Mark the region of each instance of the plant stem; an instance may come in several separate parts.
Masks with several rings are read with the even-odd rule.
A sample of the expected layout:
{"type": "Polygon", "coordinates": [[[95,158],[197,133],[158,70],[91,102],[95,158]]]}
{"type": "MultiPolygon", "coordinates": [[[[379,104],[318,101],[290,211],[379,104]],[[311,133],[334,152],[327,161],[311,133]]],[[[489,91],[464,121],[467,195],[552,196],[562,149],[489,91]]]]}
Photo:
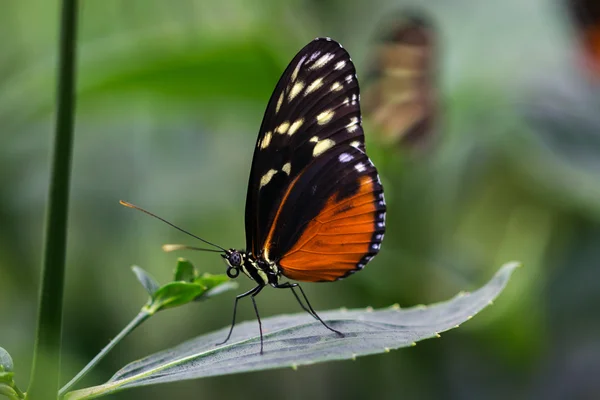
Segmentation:
{"type": "Polygon", "coordinates": [[[75,385],[95,366],[123,339],[136,328],[154,314],[150,312],[144,307],[130,323],[106,346],[70,381],[59,391],[59,397],[61,397],[71,389],[75,385]]]}
{"type": "Polygon", "coordinates": [[[65,266],[68,210],[74,118],[75,55],[77,16],[77,0],[62,0],[58,71],[57,94],[57,109],[54,144],[46,221],[45,244],[42,272],[36,337],[30,385],[27,398],[36,400],[43,399],[56,399],[59,382],[60,353],[62,322],[62,312],[65,266]]]}

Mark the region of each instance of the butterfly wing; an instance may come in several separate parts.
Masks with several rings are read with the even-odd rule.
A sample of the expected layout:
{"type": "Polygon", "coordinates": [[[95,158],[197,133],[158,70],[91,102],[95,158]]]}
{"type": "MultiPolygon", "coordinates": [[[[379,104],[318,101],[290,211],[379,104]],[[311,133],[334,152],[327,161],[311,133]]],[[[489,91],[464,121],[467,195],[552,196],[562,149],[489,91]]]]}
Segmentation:
{"type": "Polygon", "coordinates": [[[385,201],[376,168],[363,151],[351,146],[337,146],[314,160],[290,186],[265,245],[265,254],[277,261],[284,275],[292,279],[304,281],[334,281],[361,269],[378,253],[385,230],[385,201]]]}
{"type": "Polygon", "coordinates": [[[382,141],[388,143],[410,143],[422,141],[428,137],[433,128],[437,102],[437,94],[434,86],[435,40],[435,34],[432,24],[420,15],[403,15],[399,17],[395,16],[383,27],[382,34],[375,52],[368,77],[364,98],[365,114],[379,133],[382,141]]]}
{"type": "Polygon", "coordinates": [[[580,38],[582,53],[585,65],[594,76],[600,77],[600,2],[597,0],[568,0],[567,5],[577,29],[577,33],[580,38]]]}
{"type": "Polygon", "coordinates": [[[335,280],[362,266],[378,251],[384,231],[385,205],[376,169],[366,156],[359,104],[359,89],[354,66],[348,53],[336,42],[329,39],[316,39],[301,50],[286,69],[276,87],[267,107],[256,146],[249,180],[246,207],[247,250],[255,256],[279,264],[284,275],[299,280],[335,280]]]}

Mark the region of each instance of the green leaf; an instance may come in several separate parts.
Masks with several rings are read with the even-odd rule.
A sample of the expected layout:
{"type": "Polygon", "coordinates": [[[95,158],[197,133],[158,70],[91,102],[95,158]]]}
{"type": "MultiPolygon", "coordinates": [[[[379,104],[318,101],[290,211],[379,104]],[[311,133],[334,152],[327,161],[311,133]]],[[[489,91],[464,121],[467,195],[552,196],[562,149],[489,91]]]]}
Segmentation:
{"type": "Polygon", "coordinates": [[[22,392],[19,390],[14,381],[14,376],[13,367],[14,369],[13,361],[9,353],[4,349],[0,346],[0,395],[4,395],[10,399],[21,399],[24,397],[22,392]]]}
{"type": "Polygon", "coordinates": [[[207,41],[201,47],[191,51],[184,47],[168,47],[168,51],[157,51],[155,38],[148,38],[155,43],[150,48],[141,43],[138,49],[129,49],[126,58],[120,49],[110,49],[104,54],[100,55],[110,68],[97,68],[90,64],[89,69],[92,75],[83,78],[82,86],[83,96],[110,94],[134,93],[143,90],[148,93],[177,99],[188,98],[197,101],[218,101],[222,99],[264,100],[271,93],[267,88],[271,87],[279,74],[280,65],[277,61],[277,53],[257,39],[251,37],[243,42],[229,40],[207,41]]]}
{"type": "Polygon", "coordinates": [[[146,308],[150,313],[154,313],[164,309],[182,305],[192,301],[203,300],[232,289],[237,288],[237,283],[233,282],[225,275],[219,275],[203,274],[202,276],[195,279],[194,282],[187,282],[179,281],[169,283],[159,288],[153,295],[150,303],[146,308]]]}
{"type": "Polygon", "coordinates": [[[0,367],[0,384],[10,384],[13,382],[14,374],[13,372],[3,372],[0,367]]]}
{"type": "Polygon", "coordinates": [[[13,360],[12,359],[10,355],[4,348],[0,347],[0,372],[12,372],[14,368],[13,360]]]}
{"type": "Polygon", "coordinates": [[[10,399],[18,399],[20,398],[18,393],[10,386],[2,383],[0,383],[0,395],[4,395],[10,399]]]}
{"type": "Polygon", "coordinates": [[[205,273],[201,276],[196,278],[193,282],[206,287],[206,291],[200,296],[194,300],[199,301],[204,300],[222,293],[232,289],[236,289],[238,286],[237,282],[232,281],[227,275],[223,274],[216,275],[205,273]]]}
{"type": "Polygon", "coordinates": [[[192,301],[206,291],[206,287],[199,284],[184,282],[171,282],[159,288],[154,294],[148,309],[152,313],[154,313],[164,309],[179,306],[188,303],[192,301]]]}
{"type": "Polygon", "coordinates": [[[196,277],[197,273],[192,263],[186,259],[182,258],[179,258],[177,264],[174,277],[174,281],[178,281],[193,282],[196,277]]]}
{"type": "Polygon", "coordinates": [[[212,289],[229,281],[231,279],[224,274],[215,275],[207,273],[205,273],[195,279],[194,278],[194,283],[200,284],[204,286],[208,289],[212,289]]]}
{"type": "Polygon", "coordinates": [[[215,296],[230,290],[236,289],[239,286],[237,282],[230,280],[219,284],[208,290],[199,297],[194,300],[198,301],[207,299],[215,296]]]}
{"type": "Polygon", "coordinates": [[[228,344],[215,347],[216,343],[224,339],[229,328],[198,337],[169,350],[160,352],[130,364],[119,371],[105,384],[73,392],[67,395],[68,400],[93,398],[130,388],[160,383],[260,370],[298,366],[333,360],[353,359],[359,356],[388,352],[393,349],[415,345],[416,341],[439,336],[439,333],[456,327],[470,318],[492,302],[504,288],[518,263],[510,263],[503,266],[493,279],[481,289],[469,294],[460,294],[451,300],[426,307],[422,306],[404,309],[395,306],[375,311],[371,309],[337,310],[319,313],[321,317],[332,327],[343,332],[345,336],[341,337],[329,332],[319,323],[304,313],[263,319],[264,339],[264,355],[259,354],[260,342],[256,320],[250,321],[237,325],[228,344]]]}
{"type": "Polygon", "coordinates": [[[132,266],[132,270],[136,276],[138,280],[142,285],[151,297],[153,296],[155,292],[159,289],[160,285],[158,283],[151,275],[141,268],[137,266],[132,266]]]}

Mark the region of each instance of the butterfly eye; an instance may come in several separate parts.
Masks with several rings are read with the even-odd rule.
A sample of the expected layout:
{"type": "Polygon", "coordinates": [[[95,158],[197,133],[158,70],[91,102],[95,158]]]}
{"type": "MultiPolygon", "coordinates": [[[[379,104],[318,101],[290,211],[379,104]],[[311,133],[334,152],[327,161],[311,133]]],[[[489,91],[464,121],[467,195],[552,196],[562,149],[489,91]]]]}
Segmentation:
{"type": "Polygon", "coordinates": [[[242,257],[239,251],[232,251],[228,258],[229,263],[232,267],[236,268],[242,265],[242,257]]]}

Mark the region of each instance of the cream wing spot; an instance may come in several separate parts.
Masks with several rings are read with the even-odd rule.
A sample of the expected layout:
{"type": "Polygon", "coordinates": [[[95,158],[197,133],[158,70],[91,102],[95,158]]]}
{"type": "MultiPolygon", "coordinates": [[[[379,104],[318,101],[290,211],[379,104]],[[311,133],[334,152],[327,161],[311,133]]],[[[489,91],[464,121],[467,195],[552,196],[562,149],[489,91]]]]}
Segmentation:
{"type": "Polygon", "coordinates": [[[285,134],[288,130],[290,125],[289,122],[282,122],[275,130],[275,131],[281,134],[285,134]]]}
{"type": "Polygon", "coordinates": [[[321,87],[323,85],[323,81],[322,78],[318,78],[310,84],[307,88],[305,92],[305,95],[307,95],[321,87]]]}
{"type": "Polygon", "coordinates": [[[287,132],[288,135],[291,136],[301,127],[305,119],[301,118],[292,123],[287,132]]]}
{"type": "Polygon", "coordinates": [[[334,141],[330,139],[323,139],[325,140],[318,141],[313,149],[313,157],[316,157],[323,153],[335,145],[334,141]]]}
{"type": "Polygon", "coordinates": [[[293,82],[296,80],[301,67],[303,64],[306,58],[306,54],[299,62],[295,68],[291,76],[291,81],[293,82]]]}
{"type": "Polygon", "coordinates": [[[342,61],[337,62],[335,65],[334,69],[336,70],[340,70],[345,67],[346,63],[343,59],[342,61]]]}
{"type": "Polygon", "coordinates": [[[366,171],[366,169],[365,165],[361,162],[361,163],[356,164],[355,167],[356,170],[361,173],[365,171],[366,171]]]}
{"type": "Polygon", "coordinates": [[[331,89],[332,92],[342,90],[343,86],[338,82],[334,82],[336,83],[332,84],[331,89]]]}
{"type": "Polygon", "coordinates": [[[351,133],[357,130],[358,128],[359,119],[356,117],[352,117],[349,124],[347,125],[346,126],[348,132],[351,133]]]}
{"type": "Polygon", "coordinates": [[[260,148],[263,149],[267,148],[269,145],[271,141],[272,137],[272,134],[269,130],[264,136],[260,144],[260,148]]]}
{"type": "Polygon", "coordinates": [[[318,136],[313,136],[310,140],[310,142],[317,143],[319,140],[318,136]]]}
{"type": "Polygon", "coordinates": [[[286,173],[289,177],[291,170],[291,163],[289,162],[285,164],[284,164],[282,168],[282,171],[286,173]]]}
{"type": "Polygon", "coordinates": [[[360,145],[360,142],[358,141],[354,141],[350,143],[351,146],[356,148],[358,149],[360,145]]]}
{"type": "Polygon", "coordinates": [[[295,83],[289,93],[288,100],[291,102],[300,92],[304,87],[305,86],[304,82],[300,81],[296,82],[298,83],[295,83]]]}
{"type": "Polygon", "coordinates": [[[322,68],[325,65],[334,58],[334,54],[328,53],[326,53],[315,61],[314,64],[309,67],[309,70],[314,70],[322,68]]]}
{"type": "Polygon", "coordinates": [[[277,170],[271,169],[269,171],[262,176],[260,181],[260,185],[259,189],[263,187],[269,183],[273,177],[277,172],[277,170]]]}
{"type": "Polygon", "coordinates": [[[322,113],[318,114],[316,118],[319,125],[323,125],[326,124],[331,121],[333,117],[335,114],[334,110],[330,109],[330,110],[323,111],[322,113]]]}
{"type": "Polygon", "coordinates": [[[279,97],[276,106],[276,113],[278,113],[280,109],[283,102],[284,94],[283,92],[282,92],[279,97]]]}

